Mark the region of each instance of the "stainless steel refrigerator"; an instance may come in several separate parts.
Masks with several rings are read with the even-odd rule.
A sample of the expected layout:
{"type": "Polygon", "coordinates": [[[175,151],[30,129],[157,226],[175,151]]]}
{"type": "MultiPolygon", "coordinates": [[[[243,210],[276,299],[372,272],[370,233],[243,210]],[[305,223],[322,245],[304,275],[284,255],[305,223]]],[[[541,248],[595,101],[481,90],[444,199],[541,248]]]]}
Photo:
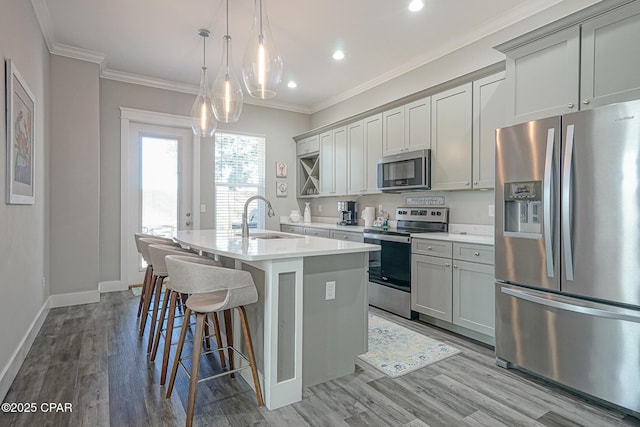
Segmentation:
{"type": "Polygon", "coordinates": [[[514,365],[635,413],[640,414],[640,100],[520,124],[496,130],[496,229],[495,233],[496,311],[496,355],[498,364],[507,367],[514,365]]]}

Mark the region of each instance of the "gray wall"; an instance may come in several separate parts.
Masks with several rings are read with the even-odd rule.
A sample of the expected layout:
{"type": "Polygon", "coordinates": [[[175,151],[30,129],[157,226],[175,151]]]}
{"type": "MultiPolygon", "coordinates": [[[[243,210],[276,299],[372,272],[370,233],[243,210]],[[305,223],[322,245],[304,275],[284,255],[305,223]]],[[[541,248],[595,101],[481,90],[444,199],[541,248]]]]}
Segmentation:
{"type": "Polygon", "coordinates": [[[100,217],[99,194],[99,174],[100,162],[98,65],[69,58],[51,55],[50,59],[51,101],[51,179],[50,183],[51,199],[50,221],[51,233],[51,295],[98,290],[99,274],[99,221],[100,217]]]}
{"type": "MultiPolygon", "coordinates": [[[[195,96],[176,92],[135,85],[100,78],[100,281],[116,281],[120,279],[120,107],[125,107],[188,116],[195,96]]],[[[239,123],[228,125],[219,125],[219,130],[262,135],[266,136],[266,196],[271,200],[277,216],[267,221],[267,228],[278,229],[278,216],[287,214],[292,209],[298,208],[295,196],[295,146],[292,137],[309,129],[311,120],[308,115],[261,107],[245,104],[239,123]],[[275,198],[275,161],[285,161],[291,167],[288,180],[290,190],[287,198],[275,198]]],[[[213,184],[213,138],[208,138],[201,141],[201,203],[207,205],[207,212],[201,215],[201,228],[212,228],[214,223],[213,184]]]]}
{"type": "Polygon", "coordinates": [[[3,0],[0,15],[0,56],[3,62],[0,68],[0,117],[0,138],[2,142],[0,150],[0,180],[2,181],[0,203],[0,288],[3,294],[0,303],[0,380],[4,380],[0,389],[0,400],[2,400],[5,382],[14,378],[6,370],[13,357],[47,299],[48,291],[41,286],[44,277],[48,284],[49,234],[48,214],[49,210],[49,142],[48,138],[49,84],[49,55],[30,2],[22,0],[3,0]],[[36,103],[35,162],[35,204],[23,206],[5,204],[6,153],[5,144],[5,70],[4,61],[7,57],[12,60],[34,95],[36,103]]]}

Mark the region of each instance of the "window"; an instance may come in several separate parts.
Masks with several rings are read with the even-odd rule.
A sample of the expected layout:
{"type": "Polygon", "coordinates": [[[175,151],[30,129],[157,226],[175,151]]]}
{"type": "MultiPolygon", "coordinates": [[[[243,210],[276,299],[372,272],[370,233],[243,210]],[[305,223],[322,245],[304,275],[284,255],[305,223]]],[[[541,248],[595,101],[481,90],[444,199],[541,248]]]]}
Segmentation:
{"type": "MultiPolygon", "coordinates": [[[[215,139],[215,195],[216,229],[224,230],[241,227],[242,213],[245,201],[250,197],[257,194],[265,196],[265,139],[262,137],[216,132],[215,139]]],[[[253,228],[264,228],[264,217],[265,209],[255,201],[249,206],[248,213],[249,226],[253,228]]]]}

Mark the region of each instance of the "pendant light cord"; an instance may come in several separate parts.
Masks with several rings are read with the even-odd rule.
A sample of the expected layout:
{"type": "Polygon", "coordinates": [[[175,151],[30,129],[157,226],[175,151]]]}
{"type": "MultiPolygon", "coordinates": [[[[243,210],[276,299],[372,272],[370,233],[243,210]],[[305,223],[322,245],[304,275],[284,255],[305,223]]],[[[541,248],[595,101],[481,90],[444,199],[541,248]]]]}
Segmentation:
{"type": "Polygon", "coordinates": [[[203,68],[206,68],[206,40],[207,36],[206,35],[202,35],[203,39],[203,68]]]}
{"type": "Polygon", "coordinates": [[[227,70],[227,75],[229,71],[229,38],[230,40],[229,31],[229,0],[226,0],[226,35],[225,39],[226,47],[226,58],[225,58],[227,70]]]}

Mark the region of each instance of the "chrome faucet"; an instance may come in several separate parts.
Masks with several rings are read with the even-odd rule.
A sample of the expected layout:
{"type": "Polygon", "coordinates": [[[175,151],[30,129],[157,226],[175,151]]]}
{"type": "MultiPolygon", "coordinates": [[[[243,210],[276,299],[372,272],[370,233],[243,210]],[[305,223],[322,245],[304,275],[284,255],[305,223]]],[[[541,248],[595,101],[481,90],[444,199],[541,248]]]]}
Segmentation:
{"type": "Polygon", "coordinates": [[[264,201],[267,205],[268,211],[267,213],[269,217],[276,216],[272,208],[270,201],[264,197],[260,195],[256,195],[247,199],[246,203],[245,201],[242,217],[242,237],[249,237],[249,231],[247,215],[248,206],[252,201],[256,199],[260,199],[264,201]]]}

